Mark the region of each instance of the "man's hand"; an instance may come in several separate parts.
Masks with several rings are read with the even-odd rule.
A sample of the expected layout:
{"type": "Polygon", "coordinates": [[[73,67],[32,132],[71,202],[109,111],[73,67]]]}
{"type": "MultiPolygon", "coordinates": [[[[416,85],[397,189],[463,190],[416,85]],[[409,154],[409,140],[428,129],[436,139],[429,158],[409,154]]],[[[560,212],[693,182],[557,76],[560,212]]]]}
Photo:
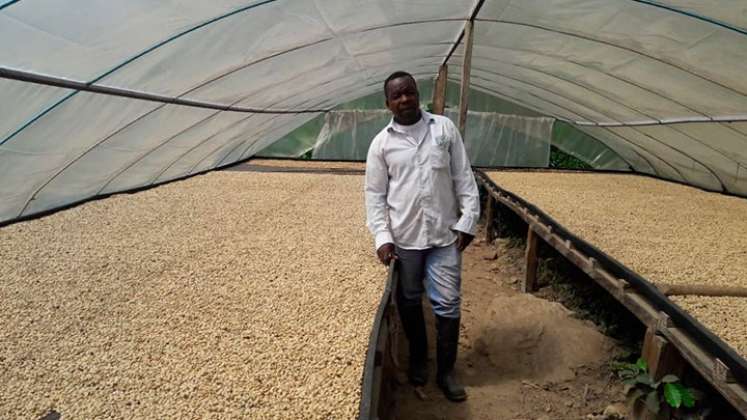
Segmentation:
{"type": "Polygon", "coordinates": [[[377,255],[380,261],[387,267],[392,259],[397,259],[397,255],[395,253],[395,249],[393,243],[387,243],[380,246],[377,251],[377,255]]]}
{"type": "Polygon", "coordinates": [[[456,244],[459,252],[463,252],[468,246],[472,241],[474,238],[474,236],[460,231],[457,231],[457,235],[458,235],[456,244]]]}

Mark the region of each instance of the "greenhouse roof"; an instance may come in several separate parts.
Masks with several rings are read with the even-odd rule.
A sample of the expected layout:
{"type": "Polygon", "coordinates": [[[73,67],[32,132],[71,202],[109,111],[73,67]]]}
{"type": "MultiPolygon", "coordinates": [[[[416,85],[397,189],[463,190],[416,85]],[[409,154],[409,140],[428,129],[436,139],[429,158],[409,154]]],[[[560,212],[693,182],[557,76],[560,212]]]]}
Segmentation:
{"type": "Polygon", "coordinates": [[[534,0],[496,1],[312,0],[125,1],[83,0],[40,3],[32,0],[0,1],[0,206],[0,223],[16,220],[105,194],[145,187],[245,160],[299,126],[336,105],[379,91],[383,81],[393,70],[406,69],[420,79],[433,79],[443,63],[449,64],[449,77],[456,82],[461,78],[465,24],[474,22],[470,87],[577,126],[617,153],[636,171],[713,190],[747,197],[747,3],[737,0],[704,1],[688,0],[534,0]]]}

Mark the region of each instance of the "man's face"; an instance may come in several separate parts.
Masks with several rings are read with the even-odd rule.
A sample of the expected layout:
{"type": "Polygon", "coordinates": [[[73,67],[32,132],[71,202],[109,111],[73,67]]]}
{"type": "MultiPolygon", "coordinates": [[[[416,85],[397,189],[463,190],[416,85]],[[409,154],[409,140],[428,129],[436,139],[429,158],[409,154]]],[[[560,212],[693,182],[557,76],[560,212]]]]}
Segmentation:
{"type": "Polygon", "coordinates": [[[409,77],[400,77],[390,81],[387,86],[386,105],[388,109],[392,112],[396,120],[405,121],[413,121],[417,119],[419,115],[419,94],[415,82],[409,77]]]}

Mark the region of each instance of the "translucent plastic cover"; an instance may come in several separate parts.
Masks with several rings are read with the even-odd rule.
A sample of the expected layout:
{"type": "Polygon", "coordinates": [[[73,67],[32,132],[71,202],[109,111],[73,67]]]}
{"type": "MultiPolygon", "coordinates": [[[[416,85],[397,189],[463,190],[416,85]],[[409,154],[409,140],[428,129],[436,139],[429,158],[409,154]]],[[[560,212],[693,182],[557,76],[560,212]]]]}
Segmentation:
{"type": "MultiPolygon", "coordinates": [[[[475,17],[471,73],[471,111],[563,120],[577,130],[558,147],[601,168],[626,168],[715,190],[747,195],[746,175],[747,113],[747,6],[741,1],[642,0],[638,1],[586,0],[452,0],[448,1],[402,0],[285,0],[147,1],[63,0],[52,2],[0,0],[0,70],[97,86],[212,104],[212,108],[107,95],[17,80],[0,77],[0,223],[104,194],[150,185],[227,165],[254,155],[321,114],[343,103],[380,92],[383,80],[394,70],[408,70],[420,80],[432,80],[448,56],[449,80],[459,83],[465,45],[455,45],[469,19],[475,17]],[[224,110],[232,106],[246,109],[240,112],[224,110]]],[[[491,139],[483,138],[473,144],[489,148],[491,139]]],[[[454,104],[455,89],[452,83],[448,96],[454,104]]],[[[333,156],[320,147],[316,153],[333,156]]]]}

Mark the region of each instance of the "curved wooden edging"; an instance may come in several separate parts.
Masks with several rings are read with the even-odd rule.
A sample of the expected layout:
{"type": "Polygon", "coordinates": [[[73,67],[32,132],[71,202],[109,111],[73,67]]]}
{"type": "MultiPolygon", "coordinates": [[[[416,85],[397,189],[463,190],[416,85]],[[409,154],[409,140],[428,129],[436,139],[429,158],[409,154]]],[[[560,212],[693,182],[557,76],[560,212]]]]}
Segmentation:
{"type": "Polygon", "coordinates": [[[396,320],[394,297],[398,278],[398,271],[394,259],[389,266],[387,282],[376,312],[369,339],[361,386],[361,393],[358,420],[367,420],[386,419],[393,417],[392,406],[391,384],[394,380],[393,373],[392,358],[397,328],[394,324],[396,320]]]}
{"type": "MultiPolygon", "coordinates": [[[[596,281],[606,288],[620,288],[625,298],[621,302],[630,309],[624,301],[635,301],[637,307],[643,305],[654,311],[647,320],[641,319],[646,325],[651,321],[657,324],[655,328],[666,336],[682,343],[687,342],[699,348],[694,350],[676,346],[688,360],[694,358],[700,363],[692,365],[743,414],[747,413],[747,361],[720,338],[704,326],[692,316],[666,297],[654,284],[599,249],[575,235],[539,208],[513,193],[497,186],[482,170],[475,170],[476,176],[496,200],[502,201],[521,217],[530,224],[530,229],[555,237],[552,242],[562,241],[561,247],[551,244],[558,249],[566,247],[574,257],[580,256],[584,261],[573,261],[579,258],[569,258],[596,281]]],[[[615,298],[621,298],[614,293],[615,298]]]]}

